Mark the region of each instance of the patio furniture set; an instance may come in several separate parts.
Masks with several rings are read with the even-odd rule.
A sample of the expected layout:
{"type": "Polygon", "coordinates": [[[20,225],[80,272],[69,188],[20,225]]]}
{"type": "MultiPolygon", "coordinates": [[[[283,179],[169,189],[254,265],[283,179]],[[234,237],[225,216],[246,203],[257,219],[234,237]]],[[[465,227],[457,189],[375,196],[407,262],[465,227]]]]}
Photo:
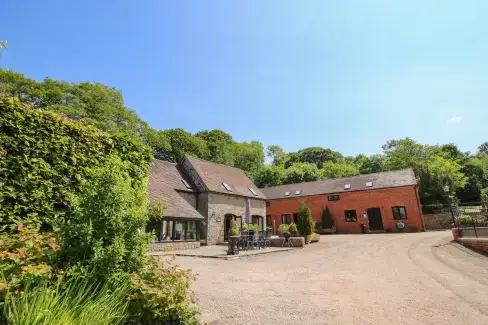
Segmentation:
{"type": "Polygon", "coordinates": [[[227,255],[238,255],[240,250],[264,249],[270,246],[270,242],[268,232],[263,230],[264,231],[243,231],[240,235],[234,236],[229,236],[228,244],[229,246],[228,250],[227,255]]]}

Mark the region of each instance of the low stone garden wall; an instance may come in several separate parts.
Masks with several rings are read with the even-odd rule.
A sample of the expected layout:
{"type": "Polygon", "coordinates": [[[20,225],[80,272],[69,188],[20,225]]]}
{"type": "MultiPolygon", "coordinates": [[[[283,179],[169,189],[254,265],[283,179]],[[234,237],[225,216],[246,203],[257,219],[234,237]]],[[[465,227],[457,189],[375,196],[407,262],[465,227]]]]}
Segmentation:
{"type": "Polygon", "coordinates": [[[452,231],[454,240],[458,242],[464,246],[466,246],[475,250],[483,253],[488,254],[488,227],[478,227],[475,233],[473,228],[464,229],[460,228],[453,228],[452,231]],[[475,237],[477,233],[478,237],[475,237]]]}
{"type": "Polygon", "coordinates": [[[463,245],[471,248],[477,251],[484,252],[482,253],[488,254],[488,238],[467,238],[459,237],[457,241],[463,245]]]}
{"type": "Polygon", "coordinates": [[[424,218],[425,226],[426,230],[435,230],[450,229],[452,226],[452,217],[450,213],[440,213],[436,214],[424,214],[424,218]]]}
{"type": "MultiPolygon", "coordinates": [[[[305,245],[305,239],[302,237],[291,237],[289,239],[293,247],[304,247],[305,245]]],[[[279,237],[277,238],[270,238],[270,247],[282,247],[285,240],[285,238],[283,237],[279,237]]]]}
{"type": "Polygon", "coordinates": [[[199,248],[200,246],[200,241],[170,241],[172,242],[167,242],[153,243],[149,245],[149,250],[152,251],[166,251],[179,250],[190,249],[199,248]]]}

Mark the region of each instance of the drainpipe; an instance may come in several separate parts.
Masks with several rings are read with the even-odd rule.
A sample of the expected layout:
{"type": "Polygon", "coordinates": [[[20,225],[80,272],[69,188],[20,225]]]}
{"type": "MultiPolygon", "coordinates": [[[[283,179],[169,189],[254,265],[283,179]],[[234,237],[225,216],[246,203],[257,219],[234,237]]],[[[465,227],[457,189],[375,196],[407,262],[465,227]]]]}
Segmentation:
{"type": "Polygon", "coordinates": [[[426,231],[425,226],[425,222],[422,210],[422,207],[420,201],[418,190],[418,185],[414,185],[414,190],[418,206],[420,216],[422,224],[423,231],[426,231]]]}

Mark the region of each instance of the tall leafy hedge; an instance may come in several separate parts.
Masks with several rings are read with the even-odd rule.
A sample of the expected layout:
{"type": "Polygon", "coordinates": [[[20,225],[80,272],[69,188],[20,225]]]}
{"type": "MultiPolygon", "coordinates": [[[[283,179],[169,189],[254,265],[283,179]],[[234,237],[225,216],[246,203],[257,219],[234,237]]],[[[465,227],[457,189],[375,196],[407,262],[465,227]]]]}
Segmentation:
{"type": "Polygon", "coordinates": [[[50,225],[56,218],[69,217],[73,210],[73,197],[81,192],[83,180],[89,180],[91,168],[102,166],[113,156],[119,157],[126,171],[130,176],[136,187],[146,180],[151,156],[150,149],[137,141],[124,135],[110,135],[92,126],[67,118],[63,115],[40,109],[35,109],[12,98],[0,95],[0,231],[12,226],[19,222],[35,226],[50,225]]]}

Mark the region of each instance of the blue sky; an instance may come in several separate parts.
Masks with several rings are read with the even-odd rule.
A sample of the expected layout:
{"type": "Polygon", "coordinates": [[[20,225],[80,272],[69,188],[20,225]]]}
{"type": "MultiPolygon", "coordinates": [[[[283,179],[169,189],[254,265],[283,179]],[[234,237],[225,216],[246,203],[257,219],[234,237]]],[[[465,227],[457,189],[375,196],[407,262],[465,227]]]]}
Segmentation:
{"type": "Polygon", "coordinates": [[[41,81],[45,76],[74,82],[98,81],[115,87],[123,92],[126,104],[157,129],[181,127],[189,131],[218,128],[229,132],[237,141],[259,140],[266,145],[277,144],[289,152],[310,146],[329,147],[348,155],[381,152],[381,146],[389,139],[407,137],[429,144],[455,142],[463,151],[474,151],[479,144],[488,140],[488,1],[411,0],[327,1],[159,1],[93,1],[27,1],[3,0],[0,40],[8,40],[10,49],[0,59],[0,67],[14,70],[41,81]]]}

